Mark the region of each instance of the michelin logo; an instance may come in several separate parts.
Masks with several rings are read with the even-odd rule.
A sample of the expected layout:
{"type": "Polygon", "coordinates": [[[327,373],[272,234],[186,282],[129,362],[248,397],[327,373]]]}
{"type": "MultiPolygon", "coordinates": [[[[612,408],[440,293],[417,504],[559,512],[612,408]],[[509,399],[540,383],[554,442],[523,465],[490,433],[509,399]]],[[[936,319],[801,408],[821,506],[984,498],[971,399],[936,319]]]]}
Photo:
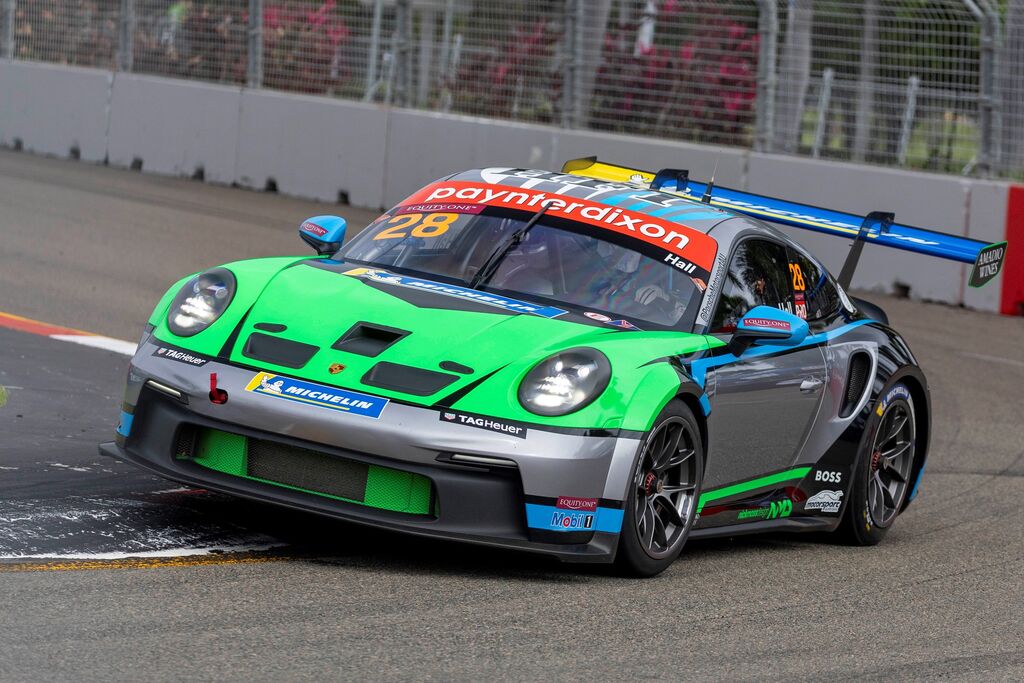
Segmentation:
{"type": "Polygon", "coordinates": [[[367,278],[382,283],[422,290],[432,291],[444,295],[477,302],[517,313],[526,313],[548,318],[557,318],[568,311],[554,307],[538,305],[477,290],[401,275],[397,275],[381,271],[363,268],[357,268],[344,272],[345,275],[367,278]]]}
{"type": "Polygon", "coordinates": [[[287,377],[278,376],[270,373],[260,372],[255,375],[246,387],[246,391],[273,397],[367,417],[378,419],[389,400],[384,398],[354,392],[287,377]]]}
{"type": "Polygon", "coordinates": [[[805,502],[804,507],[805,511],[817,510],[826,513],[838,514],[841,503],[841,499],[843,495],[843,490],[824,490],[812,496],[805,502]]]}

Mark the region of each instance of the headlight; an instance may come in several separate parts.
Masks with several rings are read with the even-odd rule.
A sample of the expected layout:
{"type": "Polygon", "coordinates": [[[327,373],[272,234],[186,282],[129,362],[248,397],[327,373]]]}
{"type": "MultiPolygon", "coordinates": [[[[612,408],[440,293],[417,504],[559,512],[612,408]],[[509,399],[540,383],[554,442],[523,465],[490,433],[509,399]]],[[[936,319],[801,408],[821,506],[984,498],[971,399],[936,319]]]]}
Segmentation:
{"type": "Polygon", "coordinates": [[[168,327],[177,336],[192,336],[211,325],[226,309],[232,300],[236,287],[235,279],[231,272],[222,268],[216,268],[200,274],[187,282],[172,301],[167,318],[168,327]]]}
{"type": "Polygon", "coordinates": [[[521,383],[518,392],[519,401],[529,411],[539,415],[550,416],[564,415],[584,407],[600,395],[608,385],[611,374],[610,364],[605,355],[596,350],[587,348],[579,348],[558,353],[537,364],[526,376],[521,383]]]}

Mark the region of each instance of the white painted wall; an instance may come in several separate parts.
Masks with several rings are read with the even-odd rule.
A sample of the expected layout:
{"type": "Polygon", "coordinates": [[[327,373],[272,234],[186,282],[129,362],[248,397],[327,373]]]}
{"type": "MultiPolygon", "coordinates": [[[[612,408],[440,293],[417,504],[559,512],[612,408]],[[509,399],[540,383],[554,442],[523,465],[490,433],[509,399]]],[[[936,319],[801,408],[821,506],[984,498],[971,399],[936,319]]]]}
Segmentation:
{"type": "MultiPolygon", "coordinates": [[[[776,155],[662,140],[383,107],[364,103],[81,68],[0,60],[0,144],[11,146],[18,139],[26,151],[66,157],[75,146],[83,159],[127,167],[140,158],[144,171],[190,177],[202,166],[206,182],[231,183],[262,191],[272,178],[281,193],[334,202],[343,194],[356,206],[378,208],[394,204],[427,182],[467,168],[486,166],[521,166],[559,169],[564,160],[596,154],[603,160],[654,170],[664,167],[688,168],[695,179],[708,178],[717,166],[717,184],[857,213],[879,210],[896,211],[897,221],[991,241],[1003,239],[1008,185],[1004,183],[776,155]]],[[[966,287],[969,266],[868,245],[853,283],[856,288],[890,292],[897,282],[911,287],[911,296],[998,311],[999,281],[977,290],[966,287]]],[[[846,255],[848,241],[809,232],[788,229],[829,267],[837,271],[846,255]]]]}

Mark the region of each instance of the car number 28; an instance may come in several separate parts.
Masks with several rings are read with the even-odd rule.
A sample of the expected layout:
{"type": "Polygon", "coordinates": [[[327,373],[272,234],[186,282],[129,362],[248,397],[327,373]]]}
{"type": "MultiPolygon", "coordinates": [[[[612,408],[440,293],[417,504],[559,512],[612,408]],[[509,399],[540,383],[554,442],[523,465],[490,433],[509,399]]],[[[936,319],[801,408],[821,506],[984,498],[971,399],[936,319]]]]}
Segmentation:
{"type": "Polygon", "coordinates": [[[430,213],[425,216],[421,213],[409,213],[393,217],[387,222],[386,227],[372,238],[378,240],[404,238],[408,236],[426,238],[437,237],[447,232],[453,222],[458,218],[459,214],[453,213],[430,213]],[[410,227],[412,231],[406,232],[410,227]]]}

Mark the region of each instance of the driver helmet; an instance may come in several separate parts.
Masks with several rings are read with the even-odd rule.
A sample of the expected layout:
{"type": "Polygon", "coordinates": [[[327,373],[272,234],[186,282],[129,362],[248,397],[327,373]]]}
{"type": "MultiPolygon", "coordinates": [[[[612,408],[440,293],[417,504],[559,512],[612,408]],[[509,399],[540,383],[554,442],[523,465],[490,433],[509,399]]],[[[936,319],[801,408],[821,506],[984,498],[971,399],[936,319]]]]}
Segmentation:
{"type": "Polygon", "coordinates": [[[597,248],[598,253],[605,261],[609,261],[615,258],[612,268],[623,273],[630,274],[635,273],[639,266],[641,255],[640,253],[603,241],[599,241],[597,248]]]}

